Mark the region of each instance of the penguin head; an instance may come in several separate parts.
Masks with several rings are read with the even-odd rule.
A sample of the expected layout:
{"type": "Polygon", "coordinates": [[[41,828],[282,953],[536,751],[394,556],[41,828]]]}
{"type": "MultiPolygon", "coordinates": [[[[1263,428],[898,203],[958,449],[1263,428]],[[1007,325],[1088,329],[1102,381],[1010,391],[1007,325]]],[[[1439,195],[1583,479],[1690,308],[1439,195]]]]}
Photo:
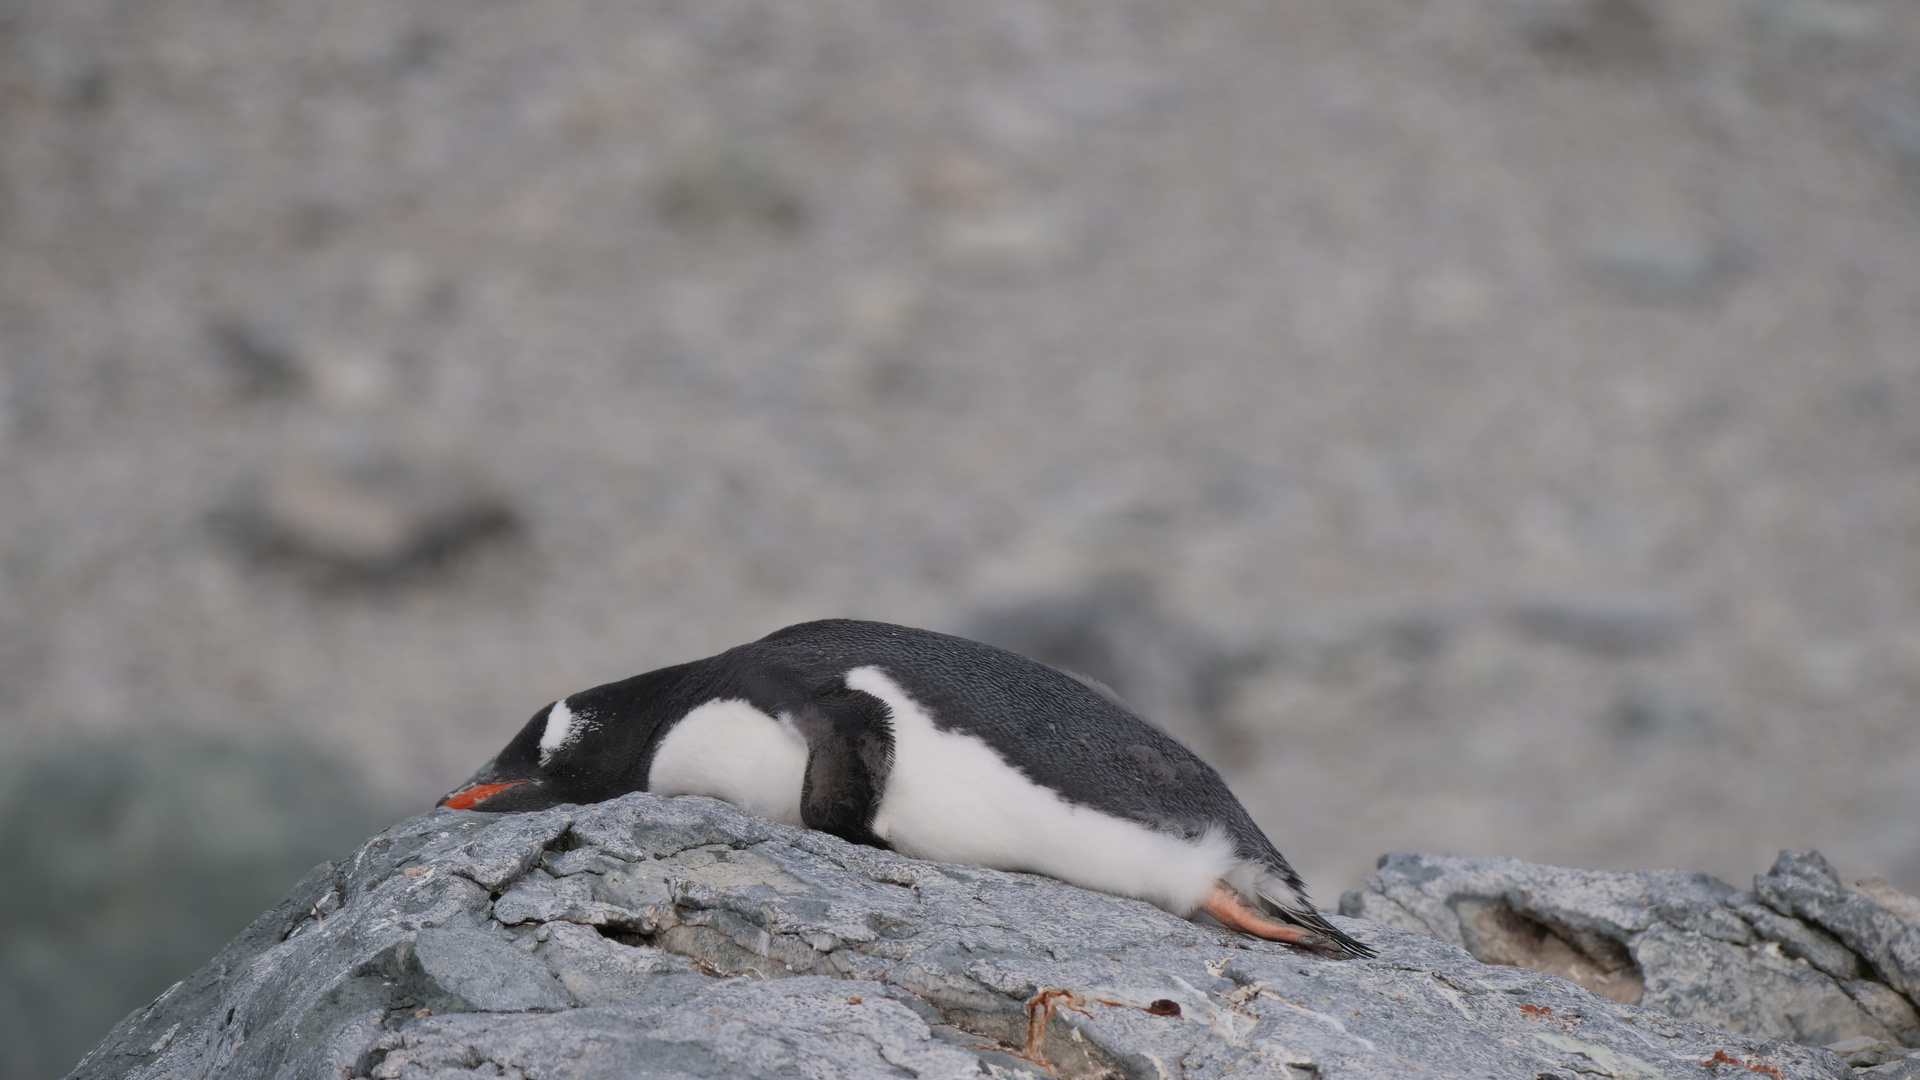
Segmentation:
{"type": "Polygon", "coordinates": [[[586,804],[645,788],[652,746],[688,710],[678,702],[679,671],[667,669],[577,693],[538,710],[505,748],[461,786],[440,800],[438,806],[494,812],[529,811],[567,803],[586,804]]]}
{"type": "MultiPolygon", "coordinates": [[[[459,809],[475,809],[497,812],[539,809],[569,800],[556,797],[556,776],[541,763],[541,740],[555,719],[555,710],[567,708],[564,699],[539,710],[501,752],[481,767],[469,780],[440,800],[436,805],[459,809]]],[[[558,764],[550,753],[547,764],[558,764]]]]}

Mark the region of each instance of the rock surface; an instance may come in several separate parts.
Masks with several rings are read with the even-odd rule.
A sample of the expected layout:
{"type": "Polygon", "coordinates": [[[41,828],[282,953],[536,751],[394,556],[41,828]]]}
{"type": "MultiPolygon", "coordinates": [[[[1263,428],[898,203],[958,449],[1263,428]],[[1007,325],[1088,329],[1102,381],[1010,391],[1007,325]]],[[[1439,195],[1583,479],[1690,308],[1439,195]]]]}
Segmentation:
{"type": "Polygon", "coordinates": [[[1489,963],[1516,964],[1558,973],[1606,996],[1732,1031],[1836,1048],[1852,1065],[1920,1069],[1905,1048],[1920,1047],[1920,1014],[1914,1009],[1920,982],[1920,924],[1908,914],[1914,901],[1876,879],[1850,889],[1818,853],[1786,851],[1748,893],[1703,873],[1667,869],[1614,873],[1539,866],[1512,859],[1406,854],[1387,855],[1364,889],[1342,897],[1342,914],[1443,937],[1489,963]]]}
{"type": "MultiPolygon", "coordinates": [[[[1838,1055],[1780,1040],[1736,1034],[1602,998],[1572,983],[1521,967],[1485,965],[1431,935],[1353,922],[1343,925],[1381,950],[1377,961],[1331,961],[1178,919],[1150,906],[1020,874],[922,862],[750,817],[723,802],[635,794],[607,804],[504,816],[440,810],[408,820],[368,842],[349,860],[320,867],[202,969],[123,1021],[74,1071],[73,1077],[840,1076],[1381,1076],[1566,1077],[1851,1076],[1838,1055]]],[[[1724,889],[1694,881],[1682,922],[1710,927],[1724,889]]],[[[1582,923],[1593,936],[1634,914],[1624,893],[1612,912],[1582,923]]]]}

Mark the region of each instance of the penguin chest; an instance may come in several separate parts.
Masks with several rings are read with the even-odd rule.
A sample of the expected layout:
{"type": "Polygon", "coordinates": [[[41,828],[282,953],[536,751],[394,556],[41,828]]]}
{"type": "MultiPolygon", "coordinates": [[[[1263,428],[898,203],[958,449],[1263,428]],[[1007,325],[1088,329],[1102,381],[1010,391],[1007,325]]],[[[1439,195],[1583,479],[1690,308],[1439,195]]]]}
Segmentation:
{"type": "Polygon", "coordinates": [[[789,824],[802,825],[800,799],[808,755],[807,742],[790,726],[743,700],[713,700],[692,710],[668,731],[658,746],[649,771],[647,790],[662,795],[699,794],[729,801],[753,814],[789,824]]]}
{"type": "Polygon", "coordinates": [[[884,700],[891,712],[895,754],[872,825],[873,832],[897,851],[920,858],[1042,873],[1087,888],[1143,899],[1183,916],[1192,912],[1240,861],[1224,831],[1210,828],[1190,840],[1069,800],[1035,781],[977,736],[936,727],[931,714],[880,668],[867,666],[846,673],[846,686],[884,700]]]}

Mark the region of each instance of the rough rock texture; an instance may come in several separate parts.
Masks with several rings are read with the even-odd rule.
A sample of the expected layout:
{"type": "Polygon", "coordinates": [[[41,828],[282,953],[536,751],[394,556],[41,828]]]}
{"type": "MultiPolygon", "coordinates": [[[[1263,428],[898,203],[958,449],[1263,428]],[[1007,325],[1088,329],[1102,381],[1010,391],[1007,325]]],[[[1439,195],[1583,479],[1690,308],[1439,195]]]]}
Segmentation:
{"type": "Polygon", "coordinates": [[[1434,937],[1352,922],[1344,926],[1382,950],[1377,961],[1332,961],[1183,921],[1149,906],[1025,875],[927,863],[752,818],[723,802],[635,794],[607,804],[506,816],[436,810],[375,837],[349,860],[320,867],[205,967],[123,1021],[75,1070],[73,1077],[838,1076],[1253,1076],[1700,1077],[1754,1073],[1783,1077],[1850,1077],[1836,1054],[1773,1039],[1733,1034],[1601,998],[1572,983],[1523,968],[1484,965],[1434,937]]]}
{"type": "Polygon", "coordinates": [[[1920,1069],[1903,1048],[1920,1046],[1920,1014],[1914,1009],[1920,973],[1920,924],[1906,914],[1913,900],[1875,880],[1850,889],[1818,853],[1785,852],[1749,893],[1705,874],[1675,869],[1612,873],[1539,866],[1512,859],[1400,854],[1386,856],[1363,890],[1342,897],[1342,914],[1441,936],[1489,963],[1524,965],[1561,974],[1608,997],[1739,1032],[1834,1047],[1854,1065],[1920,1069]]]}

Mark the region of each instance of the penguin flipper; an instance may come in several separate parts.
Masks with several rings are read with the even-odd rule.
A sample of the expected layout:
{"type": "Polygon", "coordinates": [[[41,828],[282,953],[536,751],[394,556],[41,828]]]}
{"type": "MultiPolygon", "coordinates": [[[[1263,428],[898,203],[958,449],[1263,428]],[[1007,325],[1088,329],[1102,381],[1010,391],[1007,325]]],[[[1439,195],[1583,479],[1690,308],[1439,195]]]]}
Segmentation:
{"type": "Polygon", "coordinates": [[[890,708],[883,700],[861,691],[838,687],[815,693],[793,717],[792,723],[808,744],[809,754],[803,778],[800,807],[802,821],[807,827],[828,832],[853,842],[879,847],[888,847],[871,829],[892,766],[894,747],[890,708]]]}

